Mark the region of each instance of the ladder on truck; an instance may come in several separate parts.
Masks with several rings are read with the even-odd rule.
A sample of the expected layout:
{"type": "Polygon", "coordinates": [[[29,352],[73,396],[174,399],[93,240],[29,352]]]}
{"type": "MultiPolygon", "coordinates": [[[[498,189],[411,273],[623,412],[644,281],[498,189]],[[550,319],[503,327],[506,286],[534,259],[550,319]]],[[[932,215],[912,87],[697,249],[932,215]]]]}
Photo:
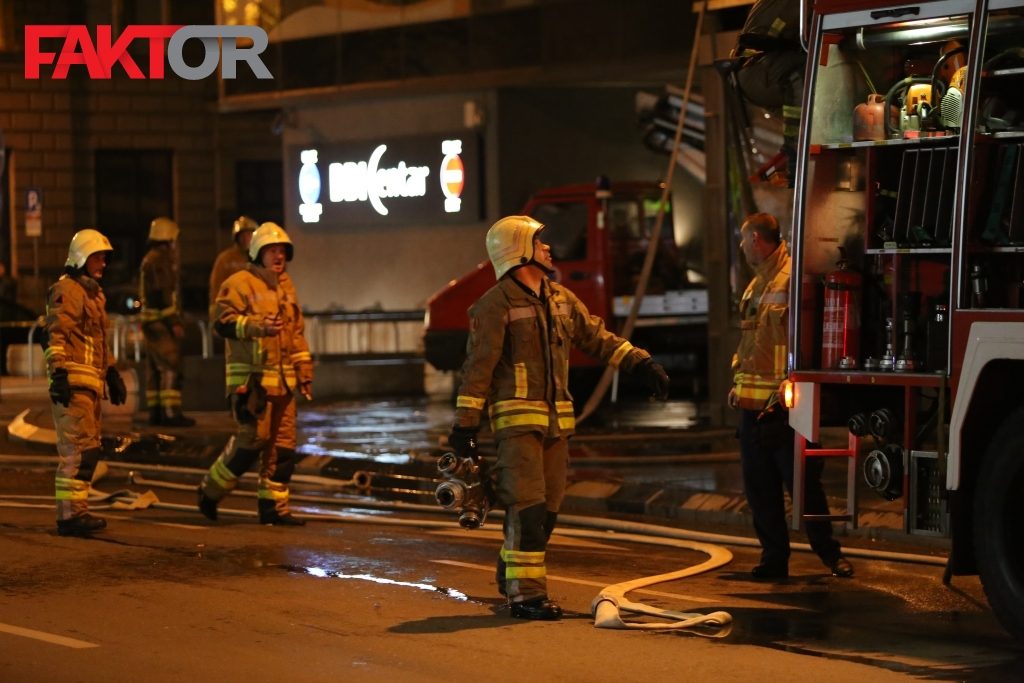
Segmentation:
{"type": "Polygon", "coordinates": [[[856,529],[858,525],[857,466],[857,457],[861,439],[852,433],[848,434],[847,448],[832,448],[810,447],[807,438],[795,431],[795,450],[792,501],[792,520],[791,525],[794,530],[799,530],[803,522],[814,521],[845,522],[848,529],[856,529]],[[805,512],[805,487],[807,458],[847,458],[847,484],[846,499],[847,505],[845,513],[810,514],[805,512]]]}

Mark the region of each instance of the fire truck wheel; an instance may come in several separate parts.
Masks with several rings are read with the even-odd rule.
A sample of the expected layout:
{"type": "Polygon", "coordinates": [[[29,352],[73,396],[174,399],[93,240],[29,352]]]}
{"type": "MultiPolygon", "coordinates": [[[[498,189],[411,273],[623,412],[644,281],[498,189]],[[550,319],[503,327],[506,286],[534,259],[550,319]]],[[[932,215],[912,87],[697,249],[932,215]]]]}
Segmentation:
{"type": "Polygon", "coordinates": [[[1013,412],[1001,425],[990,445],[979,474],[974,502],[974,537],[975,552],[980,578],[989,602],[996,616],[1006,629],[1020,641],[1024,643],[1024,546],[1021,542],[1022,528],[1019,496],[1024,487],[1024,430],[1019,429],[1024,417],[1024,406],[1013,412]]]}

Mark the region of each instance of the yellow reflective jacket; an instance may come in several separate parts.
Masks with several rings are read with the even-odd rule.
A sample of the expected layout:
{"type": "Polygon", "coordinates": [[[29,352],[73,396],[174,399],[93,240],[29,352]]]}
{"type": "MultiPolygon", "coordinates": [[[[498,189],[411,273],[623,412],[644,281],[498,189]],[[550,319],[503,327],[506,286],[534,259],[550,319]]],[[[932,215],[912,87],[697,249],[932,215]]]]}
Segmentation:
{"type": "Polygon", "coordinates": [[[242,270],[229,277],[222,285],[217,300],[217,328],[226,341],[226,387],[229,394],[248,383],[251,376],[257,374],[268,395],[284,395],[293,391],[297,385],[312,380],[312,359],[304,333],[304,320],[291,279],[286,273],[279,278],[270,270],[250,263],[242,270]],[[278,336],[263,336],[263,321],[279,316],[284,325],[278,336]]]}
{"type": "Polygon", "coordinates": [[[786,376],[787,367],[790,261],[787,246],[783,240],[776,250],[755,268],[755,275],[745,290],[740,303],[741,340],[732,361],[734,384],[739,407],[752,410],[763,410],[776,393],[781,382],[786,376]]]}
{"type": "Polygon", "coordinates": [[[180,310],[178,302],[178,269],[173,249],[167,247],[155,246],[150,248],[144,257],[140,267],[140,286],[139,297],[141,305],[140,321],[144,324],[162,321],[169,325],[180,324],[180,310]]]}
{"type": "Polygon", "coordinates": [[[573,346],[614,366],[630,370],[650,355],[607,330],[602,319],[591,315],[575,295],[563,286],[545,279],[542,285],[543,300],[528,292],[510,276],[505,276],[469,309],[471,322],[462,382],[457,395],[455,425],[466,428],[478,428],[485,403],[489,403],[491,425],[497,439],[533,431],[552,437],[574,433],[575,423],[572,399],[568,387],[569,355],[573,346]]]}
{"type": "Polygon", "coordinates": [[[49,377],[58,368],[67,369],[70,386],[92,390],[100,397],[105,395],[105,374],[108,368],[114,365],[114,359],[107,346],[108,318],[105,309],[105,296],[98,282],[85,274],[78,277],[64,275],[49,288],[45,320],[48,344],[44,353],[49,377]]]}
{"type": "Polygon", "coordinates": [[[212,268],[209,283],[209,315],[212,322],[216,317],[216,299],[222,285],[231,275],[244,269],[249,261],[247,252],[235,243],[220,252],[216,258],[212,268]]]}

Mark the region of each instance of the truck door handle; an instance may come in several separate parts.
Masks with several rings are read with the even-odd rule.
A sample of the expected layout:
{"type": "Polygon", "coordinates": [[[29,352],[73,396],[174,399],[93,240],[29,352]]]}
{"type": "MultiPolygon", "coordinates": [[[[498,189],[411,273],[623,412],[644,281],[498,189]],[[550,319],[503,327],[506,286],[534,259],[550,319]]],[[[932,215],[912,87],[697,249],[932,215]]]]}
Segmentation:
{"type": "Polygon", "coordinates": [[[577,281],[588,279],[592,276],[591,273],[583,271],[571,271],[569,275],[570,279],[577,281]]]}

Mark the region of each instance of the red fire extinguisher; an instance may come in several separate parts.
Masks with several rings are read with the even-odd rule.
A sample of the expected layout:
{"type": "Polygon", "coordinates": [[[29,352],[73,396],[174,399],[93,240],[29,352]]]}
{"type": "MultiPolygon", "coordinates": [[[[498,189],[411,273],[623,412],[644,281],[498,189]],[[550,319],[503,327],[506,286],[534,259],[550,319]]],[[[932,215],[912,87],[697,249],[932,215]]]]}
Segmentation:
{"type": "Polygon", "coordinates": [[[842,358],[850,358],[855,365],[859,356],[860,320],[861,274],[850,269],[850,266],[841,247],[836,269],[825,276],[824,289],[824,303],[822,337],[822,369],[839,369],[842,358]]]}

